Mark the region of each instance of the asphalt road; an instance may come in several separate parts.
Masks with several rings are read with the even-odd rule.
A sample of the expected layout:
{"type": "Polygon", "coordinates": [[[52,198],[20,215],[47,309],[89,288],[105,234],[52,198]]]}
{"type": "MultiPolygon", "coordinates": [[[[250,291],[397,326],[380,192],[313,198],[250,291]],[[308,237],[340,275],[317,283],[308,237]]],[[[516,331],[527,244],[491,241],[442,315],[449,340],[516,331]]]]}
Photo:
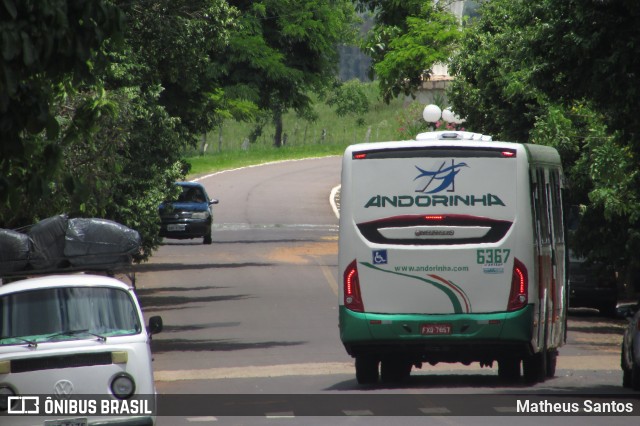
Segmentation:
{"type": "MultiPolygon", "coordinates": [[[[337,313],[337,253],[338,221],[329,203],[330,192],[340,181],[340,158],[334,157],[258,166],[200,178],[211,196],[218,199],[212,245],[206,246],[199,240],[167,240],[150,261],[137,270],[137,291],[146,316],[162,315],[166,330],[155,337],[152,346],[159,394],[185,396],[162,400],[167,407],[176,405],[177,417],[160,417],[158,425],[207,424],[436,424],[513,424],[515,414],[496,396],[529,394],[524,397],[579,393],[607,395],[608,400],[625,398],[621,383],[619,344],[625,320],[605,320],[588,310],[572,311],[569,327],[569,343],[561,350],[556,378],[532,387],[518,384],[506,387],[497,380],[497,369],[451,364],[428,366],[414,373],[407,383],[393,388],[360,388],[355,381],[353,362],[341,345],[338,334],[337,313]],[[395,417],[400,412],[422,417],[395,417]],[[476,417],[455,417],[470,412],[476,417]],[[223,395],[232,395],[236,399],[225,400],[223,395]]],[[[604,417],[518,417],[517,424],[603,424],[604,417]]],[[[637,418],[606,417],[609,425],[637,423],[637,418]]],[[[635,401],[635,416],[640,412],[640,401],[635,401]]]]}

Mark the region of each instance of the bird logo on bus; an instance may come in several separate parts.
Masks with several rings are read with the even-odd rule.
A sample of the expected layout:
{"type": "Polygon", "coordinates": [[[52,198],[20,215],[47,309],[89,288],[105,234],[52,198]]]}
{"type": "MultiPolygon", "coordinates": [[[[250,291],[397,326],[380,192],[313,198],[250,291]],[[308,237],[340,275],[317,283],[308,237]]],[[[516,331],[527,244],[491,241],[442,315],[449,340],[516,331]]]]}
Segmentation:
{"type": "Polygon", "coordinates": [[[444,191],[451,192],[455,192],[455,178],[463,167],[469,167],[466,163],[462,162],[456,164],[452,158],[451,165],[447,165],[447,161],[443,161],[437,170],[433,171],[423,169],[417,166],[415,166],[420,173],[414,178],[414,182],[419,179],[421,183],[415,192],[419,192],[427,194],[432,194],[444,191]]]}

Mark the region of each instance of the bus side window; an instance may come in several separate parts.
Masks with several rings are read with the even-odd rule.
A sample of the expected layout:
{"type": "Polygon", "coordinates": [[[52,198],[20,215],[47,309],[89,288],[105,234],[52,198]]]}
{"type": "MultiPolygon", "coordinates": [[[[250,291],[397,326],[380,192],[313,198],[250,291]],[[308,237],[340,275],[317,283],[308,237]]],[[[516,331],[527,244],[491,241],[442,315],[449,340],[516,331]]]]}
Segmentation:
{"type": "Polygon", "coordinates": [[[541,195],[540,190],[539,177],[535,169],[531,168],[530,173],[532,182],[531,187],[532,211],[534,223],[534,238],[538,253],[541,246],[541,222],[540,218],[541,214],[541,195]]]}
{"type": "Polygon", "coordinates": [[[560,183],[560,175],[558,169],[550,171],[551,209],[554,241],[557,243],[564,243],[564,231],[563,216],[562,201],[560,183]]]}
{"type": "Polygon", "coordinates": [[[541,167],[536,168],[537,180],[537,184],[539,203],[539,207],[540,233],[540,240],[543,245],[548,245],[550,243],[549,209],[548,202],[549,198],[548,197],[545,170],[541,167]]]}

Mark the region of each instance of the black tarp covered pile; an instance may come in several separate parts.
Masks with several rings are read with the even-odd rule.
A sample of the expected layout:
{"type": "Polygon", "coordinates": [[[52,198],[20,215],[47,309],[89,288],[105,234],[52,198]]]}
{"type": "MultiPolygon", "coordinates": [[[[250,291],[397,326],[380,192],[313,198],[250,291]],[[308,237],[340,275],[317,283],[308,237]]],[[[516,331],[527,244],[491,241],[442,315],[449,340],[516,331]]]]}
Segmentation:
{"type": "Polygon", "coordinates": [[[30,254],[30,266],[34,269],[49,269],[61,267],[65,265],[64,253],[65,237],[68,223],[68,219],[66,215],[58,215],[43,220],[37,223],[30,228],[27,234],[32,243],[32,250],[30,254]]]}
{"type": "Polygon", "coordinates": [[[104,219],[92,219],[79,218],[69,220],[65,238],[64,253],[72,265],[78,266],[102,264],[113,264],[126,262],[132,254],[138,252],[140,245],[140,238],[138,232],[115,222],[104,219]]]}
{"type": "Polygon", "coordinates": [[[65,215],[58,215],[43,220],[34,225],[25,233],[0,228],[0,274],[5,275],[27,271],[47,271],[73,267],[77,268],[108,269],[131,263],[131,256],[139,251],[141,242],[138,232],[116,222],[104,219],[88,218],[78,218],[70,219],[65,215]]]}
{"type": "Polygon", "coordinates": [[[31,243],[29,237],[22,233],[16,231],[5,229],[0,229],[0,274],[12,273],[26,269],[29,263],[29,256],[31,249],[31,243]]]}

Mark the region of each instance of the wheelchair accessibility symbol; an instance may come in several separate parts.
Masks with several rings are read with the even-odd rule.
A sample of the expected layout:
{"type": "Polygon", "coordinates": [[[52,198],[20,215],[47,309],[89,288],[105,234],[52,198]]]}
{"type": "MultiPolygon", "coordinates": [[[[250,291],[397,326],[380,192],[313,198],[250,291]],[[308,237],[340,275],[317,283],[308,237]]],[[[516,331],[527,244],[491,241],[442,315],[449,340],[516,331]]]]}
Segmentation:
{"type": "Polygon", "coordinates": [[[376,265],[383,264],[387,264],[387,250],[376,250],[378,251],[373,251],[373,264],[376,265]]]}

